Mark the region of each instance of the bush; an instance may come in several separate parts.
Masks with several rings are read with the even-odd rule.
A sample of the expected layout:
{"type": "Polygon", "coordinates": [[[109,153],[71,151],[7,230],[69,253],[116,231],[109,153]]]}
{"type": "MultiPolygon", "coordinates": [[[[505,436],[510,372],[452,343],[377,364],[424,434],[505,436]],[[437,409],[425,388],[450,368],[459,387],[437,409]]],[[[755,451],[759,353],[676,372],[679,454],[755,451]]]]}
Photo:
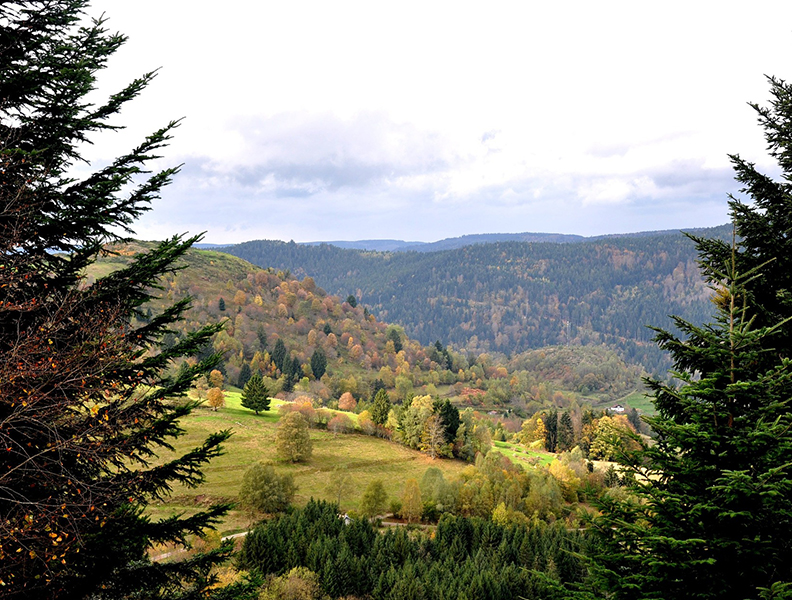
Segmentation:
{"type": "Polygon", "coordinates": [[[351,420],[347,415],[337,414],[327,423],[327,428],[335,434],[340,433],[347,433],[353,430],[354,426],[351,420]]]}
{"type": "Polygon", "coordinates": [[[296,491],[293,476],[289,474],[281,476],[277,475],[273,467],[259,462],[248,468],[243,477],[242,484],[239,495],[239,500],[244,507],[253,512],[275,513],[285,511],[290,504],[296,491]]]}

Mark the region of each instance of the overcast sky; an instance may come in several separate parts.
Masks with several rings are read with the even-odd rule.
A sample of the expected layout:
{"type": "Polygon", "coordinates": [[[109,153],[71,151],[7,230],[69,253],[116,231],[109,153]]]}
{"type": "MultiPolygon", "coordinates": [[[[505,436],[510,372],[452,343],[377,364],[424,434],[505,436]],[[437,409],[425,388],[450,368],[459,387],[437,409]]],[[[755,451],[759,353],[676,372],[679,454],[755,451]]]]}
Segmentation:
{"type": "Polygon", "coordinates": [[[166,164],[185,163],[181,173],[136,228],[139,238],[154,239],[180,232],[207,232],[205,242],[226,243],[266,238],[301,241],[388,238],[428,241],[467,234],[523,231],[596,234],[717,225],[727,222],[726,194],[737,191],[727,154],[736,152],[775,173],[764,152],[764,138],[748,101],[767,103],[766,73],[792,79],[792,1],[541,2],[273,1],[100,0],[93,3],[91,14],[106,13],[108,27],[130,36],[101,77],[101,91],[110,93],[144,71],[162,67],[154,83],[115,121],[128,127],[122,134],[102,134],[85,153],[96,167],[169,120],[186,117],[166,153],[166,164]]]}

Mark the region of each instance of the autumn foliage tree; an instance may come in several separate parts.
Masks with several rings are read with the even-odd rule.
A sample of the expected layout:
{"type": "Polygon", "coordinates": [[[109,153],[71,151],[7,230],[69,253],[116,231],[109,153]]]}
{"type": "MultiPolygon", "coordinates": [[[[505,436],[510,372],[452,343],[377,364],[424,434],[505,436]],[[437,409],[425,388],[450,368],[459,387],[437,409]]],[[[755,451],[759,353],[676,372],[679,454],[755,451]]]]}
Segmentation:
{"type": "Polygon", "coordinates": [[[179,565],[152,565],[145,550],[156,542],[183,542],[187,534],[199,534],[227,509],[219,505],[190,517],[152,520],[141,514],[148,501],[164,497],[175,483],[195,485],[203,481],[201,466],[218,453],[227,433],[212,435],[198,448],[155,467],[152,461],[182,433],[178,423],[196,404],[181,399],[194,379],[214,366],[212,357],[167,375],[175,359],[197,353],[219,328],[211,325],[165,345],[162,338],[190,305],[186,299],[151,316],[142,310],[152,297],[163,274],[170,273],[196,238],[167,240],[89,286],[83,273],[108,242],[124,240],[134,219],[147,209],[177,168],[146,175],[145,166],[168,140],[175,122],[146,137],[137,147],[83,178],[74,178],[72,167],[83,160],[78,150],[94,133],[117,128],[108,121],[152,80],[154,73],[145,74],[98,106],[88,102],[98,73],[126,38],[107,32],[101,21],[84,22],[85,0],[22,0],[0,4],[0,377],[0,584],[3,596],[41,598],[82,598],[100,589],[105,597],[124,597],[184,587],[196,589],[207,584],[206,569],[217,557],[198,557],[179,565]]]}
{"type": "Polygon", "coordinates": [[[279,420],[276,436],[276,447],[278,455],[285,460],[292,462],[303,462],[310,458],[313,448],[309,430],[308,422],[303,415],[298,412],[288,412],[279,420]]]}
{"type": "Polygon", "coordinates": [[[338,404],[339,410],[348,411],[352,411],[356,407],[357,403],[355,399],[351,393],[347,391],[343,393],[339,399],[338,404]]]}
{"type": "Polygon", "coordinates": [[[213,387],[208,390],[207,395],[207,402],[214,412],[221,408],[225,406],[225,396],[224,392],[221,388],[217,387],[213,387]]]}

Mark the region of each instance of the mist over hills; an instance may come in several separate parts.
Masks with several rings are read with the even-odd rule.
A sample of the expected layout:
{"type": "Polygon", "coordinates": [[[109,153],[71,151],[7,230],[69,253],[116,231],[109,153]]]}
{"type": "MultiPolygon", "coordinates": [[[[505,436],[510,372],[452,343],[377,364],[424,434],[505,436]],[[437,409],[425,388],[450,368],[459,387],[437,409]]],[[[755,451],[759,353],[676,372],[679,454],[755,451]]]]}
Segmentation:
{"type": "MultiPolygon", "coordinates": [[[[228,247],[223,250],[260,266],[291,270],[297,277],[311,276],[324,288],[343,297],[352,293],[381,319],[403,325],[408,334],[426,344],[438,340],[472,352],[494,351],[508,354],[555,344],[605,345],[616,350],[625,360],[643,365],[649,372],[661,374],[669,367],[667,359],[652,343],[653,332],[646,326],[671,327],[669,315],[677,315],[698,324],[711,316],[710,291],[700,277],[694,243],[679,231],[606,236],[567,242],[499,240],[428,252],[406,251],[381,252],[340,248],[329,244],[307,245],[277,241],[253,241],[228,247]]],[[[700,237],[730,237],[731,226],[690,230],[700,237]]],[[[488,236],[466,236],[467,242],[488,236]]]]}

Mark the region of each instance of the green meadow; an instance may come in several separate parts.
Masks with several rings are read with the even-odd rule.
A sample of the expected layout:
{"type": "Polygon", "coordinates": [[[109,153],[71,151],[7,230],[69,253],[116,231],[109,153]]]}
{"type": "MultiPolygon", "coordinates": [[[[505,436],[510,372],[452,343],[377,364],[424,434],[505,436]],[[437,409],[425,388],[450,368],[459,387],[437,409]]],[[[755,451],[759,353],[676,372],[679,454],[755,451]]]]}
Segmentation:
{"type": "MultiPolygon", "coordinates": [[[[194,490],[180,485],[165,502],[150,504],[149,513],[154,519],[177,513],[191,513],[218,501],[236,501],[245,470],[254,462],[263,461],[273,465],[278,474],[292,473],[298,488],[294,504],[304,505],[311,497],[337,501],[336,493],[331,488],[331,482],[338,481],[339,471],[349,475],[349,485],[341,497],[341,511],[357,510],[363,492],[371,481],[381,479],[390,499],[400,498],[407,479],[414,478],[419,481],[429,466],[439,467],[447,478],[457,476],[467,464],[459,460],[435,459],[390,441],[361,434],[334,434],[325,430],[312,429],[313,455],[307,463],[291,464],[276,458],[275,435],[281,401],[273,400],[269,411],[257,415],[241,406],[239,392],[226,392],[226,407],[213,411],[205,404],[181,422],[186,432],[175,444],[176,455],[197,446],[211,433],[229,429],[234,434],[225,445],[225,453],[211,461],[204,469],[206,481],[194,490]]],[[[220,527],[220,533],[224,535],[246,529],[250,523],[250,516],[240,509],[234,509],[220,527]]],[[[159,459],[164,462],[175,454],[163,451],[159,459]]]]}

